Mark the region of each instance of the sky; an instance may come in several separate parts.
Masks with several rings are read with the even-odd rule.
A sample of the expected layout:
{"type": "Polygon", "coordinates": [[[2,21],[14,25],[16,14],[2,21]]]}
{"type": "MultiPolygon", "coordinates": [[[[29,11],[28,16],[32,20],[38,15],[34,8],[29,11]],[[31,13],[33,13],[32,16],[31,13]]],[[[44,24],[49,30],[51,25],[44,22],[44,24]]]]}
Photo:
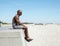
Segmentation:
{"type": "Polygon", "coordinates": [[[60,0],[0,0],[0,20],[4,22],[8,22],[11,23],[12,22],[12,18],[16,15],[16,11],[20,9],[21,11],[22,9],[22,14],[23,12],[22,16],[20,16],[21,23],[22,22],[27,22],[40,23],[60,23],[60,0]]]}

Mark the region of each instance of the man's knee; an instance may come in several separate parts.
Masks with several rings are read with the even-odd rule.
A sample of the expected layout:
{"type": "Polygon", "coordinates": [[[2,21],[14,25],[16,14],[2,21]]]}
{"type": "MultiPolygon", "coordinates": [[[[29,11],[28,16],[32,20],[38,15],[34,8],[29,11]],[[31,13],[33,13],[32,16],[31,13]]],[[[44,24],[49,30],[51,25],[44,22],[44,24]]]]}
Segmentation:
{"type": "Polygon", "coordinates": [[[29,29],[27,27],[23,27],[23,29],[29,29]]]}

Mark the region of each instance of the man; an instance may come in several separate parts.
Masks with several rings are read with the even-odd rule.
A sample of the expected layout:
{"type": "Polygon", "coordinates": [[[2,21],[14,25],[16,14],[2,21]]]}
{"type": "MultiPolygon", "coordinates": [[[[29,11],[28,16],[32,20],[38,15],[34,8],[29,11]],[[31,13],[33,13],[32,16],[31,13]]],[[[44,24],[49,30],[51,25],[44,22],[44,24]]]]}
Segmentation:
{"type": "Polygon", "coordinates": [[[23,15],[22,14],[22,11],[20,10],[18,10],[16,16],[13,17],[12,25],[13,29],[21,29],[21,27],[24,31],[25,35],[25,40],[29,42],[33,40],[29,37],[28,31],[28,28],[23,24],[19,21],[19,16],[23,15]]]}

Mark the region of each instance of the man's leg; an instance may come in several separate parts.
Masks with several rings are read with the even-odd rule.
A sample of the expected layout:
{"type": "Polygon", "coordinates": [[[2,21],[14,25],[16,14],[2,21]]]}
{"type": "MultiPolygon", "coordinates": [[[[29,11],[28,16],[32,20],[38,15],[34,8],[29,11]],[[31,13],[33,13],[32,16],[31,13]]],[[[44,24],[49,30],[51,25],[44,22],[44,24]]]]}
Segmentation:
{"type": "Polygon", "coordinates": [[[27,42],[31,41],[32,41],[32,40],[29,35],[28,30],[28,28],[24,26],[23,28],[24,30],[25,36],[25,40],[29,41],[27,42]]]}
{"type": "Polygon", "coordinates": [[[27,38],[29,38],[28,32],[28,28],[24,28],[25,32],[24,30],[25,36],[27,38]]]}
{"type": "Polygon", "coordinates": [[[25,25],[21,24],[23,25],[15,26],[14,30],[15,29],[24,29],[25,39],[26,40],[29,42],[29,41],[33,41],[32,40],[29,35],[28,30],[28,29],[25,25]]]}

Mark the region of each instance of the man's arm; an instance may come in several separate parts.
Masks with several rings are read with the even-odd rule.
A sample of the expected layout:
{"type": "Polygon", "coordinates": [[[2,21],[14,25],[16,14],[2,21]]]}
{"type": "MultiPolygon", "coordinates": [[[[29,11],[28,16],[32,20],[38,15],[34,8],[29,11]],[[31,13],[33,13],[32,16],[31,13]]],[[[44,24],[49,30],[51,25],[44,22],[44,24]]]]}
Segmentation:
{"type": "Polygon", "coordinates": [[[16,22],[25,27],[26,29],[26,26],[22,23],[19,21],[19,17],[15,16],[15,18],[16,22]]]}
{"type": "Polygon", "coordinates": [[[22,24],[19,20],[19,17],[15,16],[15,19],[17,23],[22,24]]]}

